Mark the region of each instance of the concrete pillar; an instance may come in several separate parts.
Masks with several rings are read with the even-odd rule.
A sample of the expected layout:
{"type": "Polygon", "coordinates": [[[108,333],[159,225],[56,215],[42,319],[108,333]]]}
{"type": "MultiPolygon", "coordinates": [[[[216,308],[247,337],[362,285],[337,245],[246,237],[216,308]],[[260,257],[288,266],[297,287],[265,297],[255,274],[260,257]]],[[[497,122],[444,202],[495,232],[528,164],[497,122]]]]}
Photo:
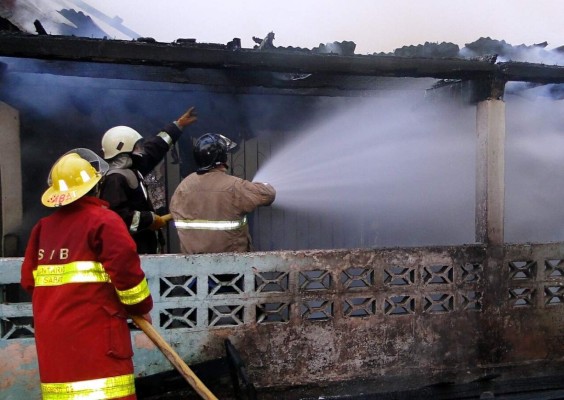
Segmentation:
{"type": "Polygon", "coordinates": [[[502,245],[504,240],[504,169],[505,161],[504,157],[505,139],[505,104],[503,100],[497,99],[489,99],[477,103],[477,160],[476,183],[476,242],[491,245],[502,245]]]}
{"type": "Polygon", "coordinates": [[[0,230],[0,238],[1,242],[0,255],[7,257],[16,255],[18,245],[17,240],[22,221],[22,185],[20,139],[20,133],[19,112],[15,109],[4,103],[0,102],[0,203],[1,207],[0,230]]]}

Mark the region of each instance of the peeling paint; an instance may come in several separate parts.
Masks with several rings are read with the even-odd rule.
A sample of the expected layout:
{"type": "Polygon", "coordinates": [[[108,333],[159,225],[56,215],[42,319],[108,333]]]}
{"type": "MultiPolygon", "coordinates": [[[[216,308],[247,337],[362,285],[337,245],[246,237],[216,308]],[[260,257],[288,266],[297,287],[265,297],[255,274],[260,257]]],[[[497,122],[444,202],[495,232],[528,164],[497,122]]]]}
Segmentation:
{"type": "MultiPolygon", "coordinates": [[[[255,385],[260,388],[316,385],[349,380],[415,382],[468,382],[494,372],[514,379],[532,373],[553,374],[564,370],[564,349],[561,344],[564,301],[561,294],[545,290],[545,286],[564,285],[564,274],[552,273],[564,269],[564,246],[547,244],[523,247],[516,244],[488,252],[481,246],[256,253],[250,255],[148,256],[142,259],[151,290],[156,296],[153,320],[164,338],[189,365],[225,356],[224,341],[228,338],[240,354],[255,385]],[[197,291],[190,296],[168,298],[160,292],[160,277],[181,277],[189,274],[197,279],[197,291]],[[208,276],[226,274],[239,274],[244,285],[224,294],[208,294],[208,276]],[[271,282],[275,290],[264,290],[264,280],[271,282]],[[551,260],[553,271],[544,267],[545,260],[551,260]],[[519,268],[519,274],[511,273],[511,268],[519,268]]],[[[142,332],[133,332],[135,370],[138,376],[145,376],[171,369],[171,365],[142,332]]],[[[2,359],[14,360],[3,376],[14,370],[25,375],[18,363],[25,359],[33,365],[34,347],[28,347],[31,341],[16,341],[0,340],[2,359]]],[[[7,389],[22,388],[23,375],[14,374],[2,381],[7,389]]],[[[1,310],[14,313],[27,308],[6,305],[1,310]]]]}
{"type": "Polygon", "coordinates": [[[26,346],[21,343],[14,342],[4,347],[0,348],[0,360],[3,360],[0,364],[0,389],[6,390],[17,383],[21,384],[22,382],[27,385],[39,387],[39,381],[38,376],[36,350],[35,345],[30,345],[26,346]]]}

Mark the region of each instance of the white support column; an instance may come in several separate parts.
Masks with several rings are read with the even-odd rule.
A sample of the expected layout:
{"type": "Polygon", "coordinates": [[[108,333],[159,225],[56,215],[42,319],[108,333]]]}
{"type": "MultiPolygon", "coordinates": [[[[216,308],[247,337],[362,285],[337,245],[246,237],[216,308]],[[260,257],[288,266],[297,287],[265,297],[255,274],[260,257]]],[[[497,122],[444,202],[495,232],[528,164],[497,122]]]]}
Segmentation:
{"type": "Polygon", "coordinates": [[[488,99],[477,104],[477,155],[476,188],[476,242],[494,245],[502,245],[504,240],[504,170],[505,160],[504,156],[505,140],[505,104],[503,100],[494,100],[488,99]]]}
{"type": "Polygon", "coordinates": [[[17,246],[16,238],[22,223],[22,181],[20,141],[20,133],[19,112],[5,103],[0,102],[0,180],[1,210],[2,214],[0,230],[0,242],[1,246],[0,251],[0,256],[13,256],[17,246]]]}

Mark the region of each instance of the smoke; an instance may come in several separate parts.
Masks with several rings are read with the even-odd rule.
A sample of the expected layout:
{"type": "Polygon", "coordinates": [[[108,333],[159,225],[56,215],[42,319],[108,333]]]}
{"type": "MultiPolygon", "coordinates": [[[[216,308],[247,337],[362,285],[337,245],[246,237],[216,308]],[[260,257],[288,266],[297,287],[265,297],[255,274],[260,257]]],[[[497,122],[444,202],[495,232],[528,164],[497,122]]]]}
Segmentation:
{"type": "Polygon", "coordinates": [[[0,3],[0,13],[10,19],[10,21],[26,32],[36,33],[36,28],[34,25],[34,20],[39,20],[48,34],[56,35],[61,33],[64,26],[76,28],[74,24],[59,13],[59,10],[71,6],[66,0],[19,0],[12,2],[4,2],[0,3]]]}
{"type": "Polygon", "coordinates": [[[387,92],[385,97],[358,100],[347,108],[319,124],[299,133],[284,146],[275,151],[265,164],[261,166],[253,181],[270,182],[278,192],[273,206],[288,213],[306,210],[327,222],[332,220],[347,235],[358,235],[362,229],[363,245],[411,245],[461,243],[473,242],[474,233],[475,163],[475,111],[473,107],[457,105],[452,102],[439,103],[426,101],[424,91],[387,92]]]}
{"type": "MultiPolygon", "coordinates": [[[[289,138],[286,144],[273,151],[272,156],[260,168],[253,181],[270,182],[277,190],[277,197],[273,207],[287,215],[314,215],[333,231],[338,230],[346,237],[356,237],[351,245],[376,246],[465,244],[474,242],[475,204],[475,107],[448,102],[429,101],[416,92],[395,92],[385,97],[359,100],[351,107],[289,138]]],[[[561,203],[564,192],[564,158],[560,155],[564,144],[564,101],[555,101],[544,85],[508,95],[506,99],[506,179],[505,240],[509,242],[551,242],[564,240],[564,209],[561,203]]]]}
{"type": "Polygon", "coordinates": [[[500,63],[512,61],[519,62],[536,63],[550,65],[564,65],[564,51],[556,49],[550,50],[545,48],[544,44],[540,45],[526,46],[525,45],[515,46],[508,44],[504,41],[492,41],[482,40],[484,49],[477,45],[475,49],[471,47],[465,47],[460,50],[460,56],[464,58],[469,58],[480,57],[486,52],[498,55],[496,62],[500,63]],[[488,44],[490,48],[488,49],[488,44]]]}
{"type": "MultiPolygon", "coordinates": [[[[101,154],[101,137],[106,130],[117,125],[129,125],[146,137],[156,134],[159,129],[179,116],[191,105],[198,102],[193,95],[189,98],[165,90],[167,86],[155,84],[101,79],[62,76],[47,74],[11,73],[12,68],[17,71],[19,62],[15,59],[0,58],[8,67],[3,79],[0,100],[19,110],[24,214],[20,234],[22,246],[26,243],[29,232],[38,219],[53,212],[40,204],[41,195],[46,188],[47,175],[54,161],[61,155],[72,148],[85,147],[101,154]]],[[[44,62],[36,62],[37,70],[42,66],[44,62]]]]}
{"type": "MultiPolygon", "coordinates": [[[[194,105],[198,108],[199,120],[185,132],[178,147],[184,162],[192,157],[186,142],[207,132],[221,132],[242,143],[255,141],[266,142],[270,150],[249,158],[244,164],[258,163],[258,171],[253,180],[270,182],[277,190],[277,198],[271,209],[272,216],[257,213],[254,240],[260,250],[318,248],[460,244],[474,242],[475,186],[475,108],[454,100],[446,89],[441,95],[428,96],[426,90],[402,87],[397,90],[383,90],[380,97],[358,98],[316,97],[312,96],[238,95],[186,90],[174,84],[64,77],[47,74],[9,73],[14,60],[1,58],[9,67],[3,79],[2,100],[20,110],[21,119],[24,198],[24,230],[28,230],[38,217],[49,212],[38,202],[52,161],[73,147],[88,147],[98,152],[102,133],[113,125],[130,125],[147,137],[194,105]]],[[[560,189],[564,180],[564,161],[559,154],[563,144],[564,101],[554,101],[554,85],[526,86],[507,94],[506,185],[506,240],[512,242],[564,241],[564,233],[560,221],[564,220],[560,189]]]]}
{"type": "Polygon", "coordinates": [[[550,96],[546,96],[546,87],[537,87],[527,91],[519,92],[519,96],[511,95],[506,97],[506,192],[505,237],[507,242],[545,242],[564,241],[564,210],[561,199],[564,195],[564,159],[561,154],[564,147],[564,101],[554,101],[550,96]]]}
{"type": "MultiPolygon", "coordinates": [[[[550,65],[555,65],[564,66],[564,53],[556,51],[547,50],[541,47],[523,48],[516,47],[513,52],[513,56],[509,61],[517,61],[550,65]]],[[[499,62],[504,61],[500,59],[499,62]]]]}

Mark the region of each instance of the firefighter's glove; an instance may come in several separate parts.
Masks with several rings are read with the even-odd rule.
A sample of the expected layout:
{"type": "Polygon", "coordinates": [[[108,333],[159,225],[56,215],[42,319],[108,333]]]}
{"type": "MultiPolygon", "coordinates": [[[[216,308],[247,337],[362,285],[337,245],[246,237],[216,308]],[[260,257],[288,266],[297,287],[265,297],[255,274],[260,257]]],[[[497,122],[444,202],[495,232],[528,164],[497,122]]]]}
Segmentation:
{"type": "Polygon", "coordinates": [[[155,231],[160,229],[164,227],[166,225],[167,221],[167,220],[160,216],[156,214],[154,214],[153,217],[153,221],[149,228],[150,229],[155,231]]]}
{"type": "Polygon", "coordinates": [[[176,120],[176,122],[179,128],[183,128],[191,124],[197,120],[197,115],[194,107],[190,107],[185,113],[176,120]]]}

